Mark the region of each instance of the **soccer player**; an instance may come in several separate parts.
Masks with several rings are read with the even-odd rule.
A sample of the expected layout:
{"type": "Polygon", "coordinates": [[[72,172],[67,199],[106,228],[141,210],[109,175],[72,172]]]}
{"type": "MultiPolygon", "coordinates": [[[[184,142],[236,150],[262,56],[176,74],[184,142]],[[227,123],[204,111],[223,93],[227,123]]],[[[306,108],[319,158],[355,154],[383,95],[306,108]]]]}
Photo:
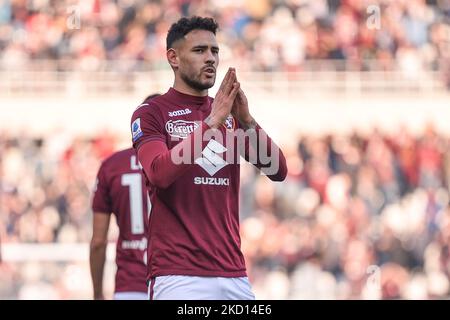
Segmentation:
{"type": "MultiPolygon", "coordinates": [[[[105,160],[98,171],[96,185],[92,202],[92,209],[94,213],[93,222],[93,233],[90,248],[90,266],[93,285],[94,299],[104,299],[103,292],[103,275],[107,243],[107,235],[109,227],[111,213],[115,214],[119,230],[116,251],[116,258],[117,270],[115,280],[115,288],[114,299],[148,300],[148,291],[146,283],[146,256],[149,204],[141,169],[133,147],[115,153],[105,160]]],[[[146,106],[158,93],[147,97],[140,106],[146,106]]]]}
{"type": "Polygon", "coordinates": [[[248,159],[265,148],[270,149],[268,163],[258,160],[251,162],[275,182],[284,180],[287,172],[285,159],[281,151],[264,132],[250,114],[246,97],[241,89],[234,68],[229,69],[214,99],[208,97],[208,89],[214,85],[219,58],[219,49],[216,39],[217,24],[212,18],[193,17],[181,19],[172,25],[167,36],[167,59],[174,72],[174,85],[164,94],[152,100],[149,104],[136,110],[131,119],[132,140],[145,175],[152,205],[149,223],[148,274],[150,299],[255,299],[247,276],[244,258],[240,248],[239,221],[239,154],[248,159]],[[246,143],[244,153],[236,154],[238,148],[227,144],[219,139],[209,137],[208,132],[226,136],[239,130],[258,137],[257,143],[246,143]],[[178,162],[179,155],[186,161],[178,162]],[[270,166],[276,170],[266,170],[270,166]]]}

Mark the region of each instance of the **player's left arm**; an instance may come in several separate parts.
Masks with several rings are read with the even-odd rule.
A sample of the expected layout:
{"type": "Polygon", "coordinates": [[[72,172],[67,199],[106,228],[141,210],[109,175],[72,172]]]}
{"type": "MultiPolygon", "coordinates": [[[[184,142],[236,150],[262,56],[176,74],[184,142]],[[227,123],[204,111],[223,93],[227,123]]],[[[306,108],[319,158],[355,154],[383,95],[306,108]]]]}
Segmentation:
{"type": "Polygon", "coordinates": [[[241,128],[245,130],[246,134],[245,145],[245,150],[243,150],[242,155],[245,159],[253,164],[265,174],[273,181],[282,181],[286,178],[287,170],[286,160],[281,150],[271,138],[267,134],[251,115],[249,111],[248,101],[242,89],[239,89],[239,91],[235,98],[232,110],[232,114],[239,122],[241,128]]]}

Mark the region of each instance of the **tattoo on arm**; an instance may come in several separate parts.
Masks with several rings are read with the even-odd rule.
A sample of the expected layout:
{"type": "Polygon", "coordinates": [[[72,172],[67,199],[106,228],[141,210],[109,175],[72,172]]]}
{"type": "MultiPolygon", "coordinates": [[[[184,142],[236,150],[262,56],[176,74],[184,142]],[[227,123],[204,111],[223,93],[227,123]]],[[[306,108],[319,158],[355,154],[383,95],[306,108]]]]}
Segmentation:
{"type": "Polygon", "coordinates": [[[253,119],[248,123],[241,123],[242,126],[244,130],[256,129],[257,124],[255,120],[255,119],[251,118],[253,119]]]}

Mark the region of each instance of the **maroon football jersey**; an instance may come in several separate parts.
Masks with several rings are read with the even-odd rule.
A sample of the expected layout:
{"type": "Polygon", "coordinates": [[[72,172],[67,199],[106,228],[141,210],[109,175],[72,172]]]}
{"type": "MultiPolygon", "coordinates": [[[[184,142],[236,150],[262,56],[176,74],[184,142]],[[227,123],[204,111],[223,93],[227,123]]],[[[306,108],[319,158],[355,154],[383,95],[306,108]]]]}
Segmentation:
{"type": "Polygon", "coordinates": [[[115,279],[115,292],[147,292],[146,279],[147,269],[145,261],[146,257],[148,222],[148,211],[147,196],[144,179],[134,149],[130,148],[115,153],[102,163],[97,176],[97,183],[92,202],[92,211],[108,214],[114,213],[119,229],[119,235],[117,243],[116,254],[117,271],[115,279]]]}
{"type": "MultiPolygon", "coordinates": [[[[229,277],[238,277],[247,276],[244,258],[240,248],[241,244],[239,232],[239,189],[240,169],[236,161],[225,162],[227,152],[232,151],[214,140],[204,148],[203,153],[209,148],[221,155],[219,162],[197,161],[191,165],[192,167],[166,188],[157,188],[146,179],[152,205],[149,222],[149,278],[164,275],[183,275],[229,277]]],[[[199,97],[187,95],[170,88],[168,92],[139,107],[134,113],[131,120],[131,126],[133,145],[136,150],[149,141],[163,141],[170,150],[193,132],[210,113],[213,99],[209,97],[199,97]]],[[[225,134],[226,130],[233,130],[237,122],[231,117],[220,130],[225,134]]],[[[235,147],[233,155],[238,155],[235,147]]]]}

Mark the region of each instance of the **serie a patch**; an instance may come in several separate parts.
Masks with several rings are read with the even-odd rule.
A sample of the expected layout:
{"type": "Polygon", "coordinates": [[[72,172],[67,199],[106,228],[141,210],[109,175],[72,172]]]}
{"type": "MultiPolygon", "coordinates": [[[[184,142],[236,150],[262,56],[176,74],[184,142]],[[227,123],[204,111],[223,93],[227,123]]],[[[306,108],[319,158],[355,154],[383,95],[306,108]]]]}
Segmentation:
{"type": "Polygon", "coordinates": [[[133,142],[134,142],[142,136],[143,134],[141,127],[140,120],[142,119],[138,118],[134,120],[131,126],[132,136],[132,138],[133,142]]]}

